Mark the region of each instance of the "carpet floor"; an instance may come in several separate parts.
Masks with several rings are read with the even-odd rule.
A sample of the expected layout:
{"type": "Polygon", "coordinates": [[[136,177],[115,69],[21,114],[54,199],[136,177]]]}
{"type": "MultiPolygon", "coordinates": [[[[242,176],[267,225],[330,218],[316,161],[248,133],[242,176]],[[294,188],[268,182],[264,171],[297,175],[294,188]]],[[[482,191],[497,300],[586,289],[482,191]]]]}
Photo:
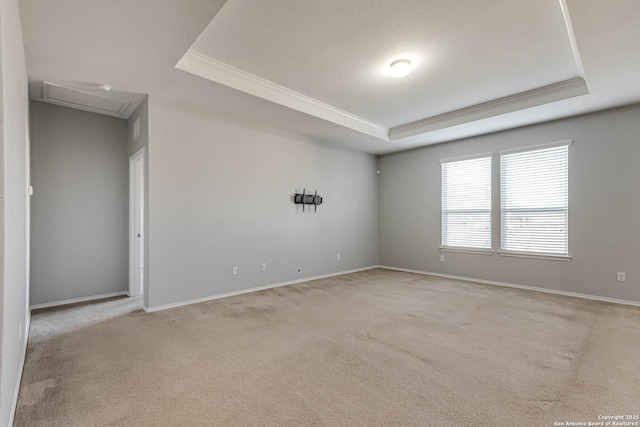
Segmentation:
{"type": "Polygon", "coordinates": [[[127,298],[34,313],[15,421],[15,426],[398,426],[405,425],[436,426],[554,426],[554,422],[597,421],[599,415],[640,414],[640,308],[386,270],[376,269],[147,314],[140,310],[140,300],[127,298]]]}

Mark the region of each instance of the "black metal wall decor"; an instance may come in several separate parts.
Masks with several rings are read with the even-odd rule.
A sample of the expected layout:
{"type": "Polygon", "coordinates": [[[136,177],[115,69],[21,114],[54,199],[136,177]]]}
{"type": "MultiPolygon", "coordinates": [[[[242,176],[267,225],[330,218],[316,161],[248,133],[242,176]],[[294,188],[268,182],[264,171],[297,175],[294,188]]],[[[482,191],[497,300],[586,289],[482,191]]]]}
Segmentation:
{"type": "Polygon", "coordinates": [[[323,197],[317,195],[317,189],[312,195],[311,193],[307,194],[305,189],[303,189],[303,194],[297,193],[294,194],[294,204],[303,204],[303,213],[305,210],[305,205],[314,205],[314,212],[317,212],[317,206],[323,203],[323,197]]]}

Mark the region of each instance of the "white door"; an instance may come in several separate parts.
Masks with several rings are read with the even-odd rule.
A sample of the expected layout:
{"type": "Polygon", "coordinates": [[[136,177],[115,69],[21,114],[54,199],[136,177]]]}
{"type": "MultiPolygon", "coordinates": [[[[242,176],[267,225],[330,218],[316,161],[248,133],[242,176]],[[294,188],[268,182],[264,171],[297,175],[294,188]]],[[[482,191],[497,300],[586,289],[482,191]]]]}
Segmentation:
{"type": "Polygon", "coordinates": [[[138,296],[143,294],[144,272],[144,169],[145,149],[143,148],[130,158],[129,179],[130,183],[129,230],[130,239],[129,250],[129,296],[138,296]]]}

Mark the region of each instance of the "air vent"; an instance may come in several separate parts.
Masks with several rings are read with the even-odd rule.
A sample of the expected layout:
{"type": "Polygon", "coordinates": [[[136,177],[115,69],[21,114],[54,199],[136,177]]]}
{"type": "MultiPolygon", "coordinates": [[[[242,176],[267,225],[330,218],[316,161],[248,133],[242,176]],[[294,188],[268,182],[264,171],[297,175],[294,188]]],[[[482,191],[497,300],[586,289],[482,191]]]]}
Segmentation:
{"type": "Polygon", "coordinates": [[[43,82],[42,89],[42,101],[77,109],[124,118],[128,116],[128,110],[131,105],[131,102],[118,99],[114,96],[103,96],[86,91],[55,84],[47,82],[43,82]]]}

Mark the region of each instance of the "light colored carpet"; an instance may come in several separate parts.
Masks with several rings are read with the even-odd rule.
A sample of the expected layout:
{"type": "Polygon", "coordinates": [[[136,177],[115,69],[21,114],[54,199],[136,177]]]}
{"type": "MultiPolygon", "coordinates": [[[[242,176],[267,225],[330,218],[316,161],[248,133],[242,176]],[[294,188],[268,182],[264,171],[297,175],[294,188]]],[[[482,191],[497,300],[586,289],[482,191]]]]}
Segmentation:
{"type": "Polygon", "coordinates": [[[50,310],[34,315],[16,417],[16,426],[245,426],[362,425],[483,426],[488,425],[552,426],[555,421],[597,421],[598,415],[640,413],[640,309],[564,297],[378,269],[148,314],[138,309],[139,301],[120,299],[62,310],[50,310]]]}

